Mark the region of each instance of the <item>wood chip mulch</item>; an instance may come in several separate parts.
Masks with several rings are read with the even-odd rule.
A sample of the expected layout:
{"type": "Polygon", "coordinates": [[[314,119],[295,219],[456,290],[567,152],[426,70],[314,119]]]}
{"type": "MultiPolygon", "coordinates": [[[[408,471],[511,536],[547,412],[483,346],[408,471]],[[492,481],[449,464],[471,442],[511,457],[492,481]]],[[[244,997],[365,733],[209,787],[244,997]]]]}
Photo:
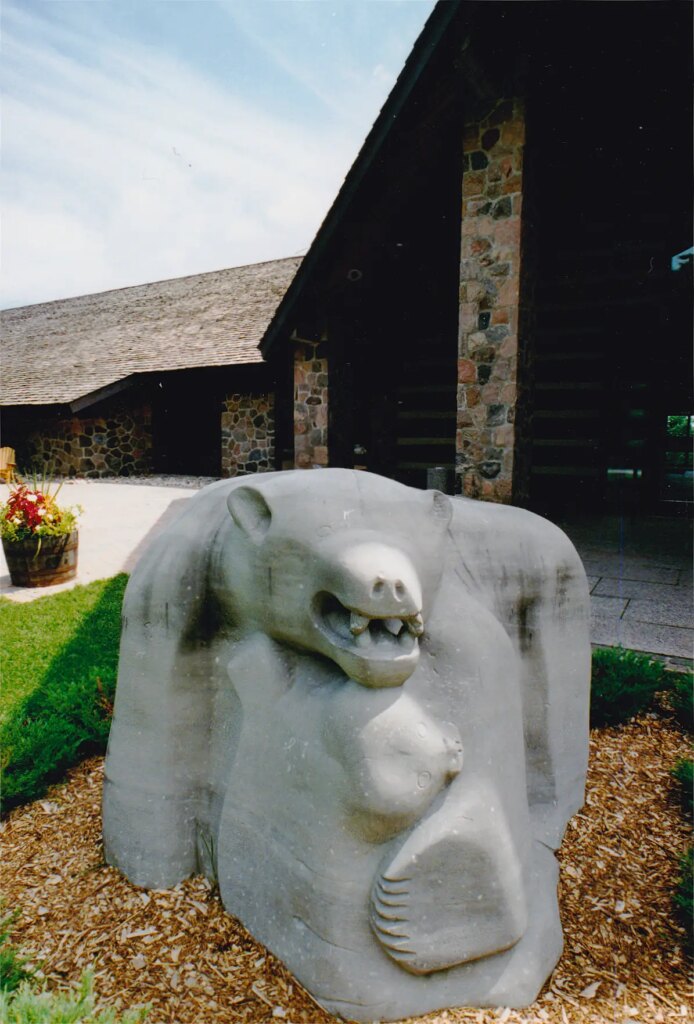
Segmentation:
{"type": "MultiPolygon", "coordinates": [[[[195,877],[167,891],[142,891],[103,864],[100,828],[101,759],[91,759],[72,771],[66,784],[54,787],[46,798],[13,812],[1,826],[2,858],[0,889],[9,908],[22,908],[13,940],[39,962],[51,988],[75,982],[86,967],[94,965],[98,998],[122,1009],[150,1003],[150,1024],[277,1024],[330,1024],[334,1019],[318,1007],[285,968],[224,911],[206,881],[195,877]]],[[[566,951],[537,1002],[520,1012],[501,1007],[491,1010],[449,1009],[416,1019],[423,1024],[538,1024],[550,1021],[559,1024],[655,1024],[692,1019],[688,963],[683,949],[685,936],[671,914],[671,895],[679,856],[691,839],[669,769],[691,749],[686,737],[671,724],[650,716],[623,727],[593,732],[587,804],[571,823],[561,851],[562,870],[560,892],[566,951]]]]}

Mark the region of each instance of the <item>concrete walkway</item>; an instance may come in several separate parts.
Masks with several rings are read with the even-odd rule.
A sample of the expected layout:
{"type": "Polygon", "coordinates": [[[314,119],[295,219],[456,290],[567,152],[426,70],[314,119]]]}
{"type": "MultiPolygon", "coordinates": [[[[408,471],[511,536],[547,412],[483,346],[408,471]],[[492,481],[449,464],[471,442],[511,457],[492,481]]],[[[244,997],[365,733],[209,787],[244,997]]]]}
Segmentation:
{"type": "Polygon", "coordinates": [[[614,516],[573,519],[559,523],[574,543],[583,561],[591,588],[592,636],[593,644],[624,647],[663,656],[674,663],[691,662],[694,652],[694,627],[692,589],[692,524],[687,518],[622,518],[614,516]]]}
{"type": "MultiPolygon", "coordinates": [[[[591,588],[593,643],[605,646],[622,646],[666,657],[675,662],[691,660],[694,652],[694,624],[692,614],[692,525],[687,519],[620,519],[616,517],[570,519],[559,524],[570,536],[583,559],[591,588]]],[[[79,480],[65,482],[58,499],[66,505],[81,504],[85,510],[80,525],[80,545],[77,584],[132,571],[144,546],[183,509],[185,503],[207,479],[193,478],[170,478],[165,484],[155,479],[142,483],[79,480]]],[[[16,601],[27,601],[74,586],[74,582],[37,590],[12,587],[4,558],[0,551],[0,594],[16,601]]],[[[0,503],[6,500],[7,488],[0,485],[0,503]]]]}
{"type": "MultiPolygon", "coordinates": [[[[82,584],[109,577],[121,572],[131,572],[144,546],[177,515],[200,485],[199,481],[182,479],[183,485],[134,484],[122,482],[77,480],[64,482],[58,496],[58,503],[65,506],[82,505],[83,511],[79,526],[78,572],[76,580],[55,586],[39,588],[20,588],[12,586],[4,555],[0,549],[0,595],[16,601],[28,601],[82,584]]],[[[4,484],[0,488],[0,504],[7,500],[8,488],[4,484]]]]}

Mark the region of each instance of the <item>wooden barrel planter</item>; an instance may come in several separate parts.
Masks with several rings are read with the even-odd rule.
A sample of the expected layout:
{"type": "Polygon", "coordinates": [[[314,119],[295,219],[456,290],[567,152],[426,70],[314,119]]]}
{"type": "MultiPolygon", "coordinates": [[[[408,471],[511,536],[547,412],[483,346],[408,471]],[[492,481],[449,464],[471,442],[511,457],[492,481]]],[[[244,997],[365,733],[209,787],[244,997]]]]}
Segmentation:
{"type": "Polygon", "coordinates": [[[78,544],[78,530],[61,536],[42,537],[39,547],[37,538],[33,537],[20,541],[10,542],[3,539],[3,549],[10,573],[12,584],[19,587],[43,587],[62,583],[75,578],[77,570],[78,544]]]}

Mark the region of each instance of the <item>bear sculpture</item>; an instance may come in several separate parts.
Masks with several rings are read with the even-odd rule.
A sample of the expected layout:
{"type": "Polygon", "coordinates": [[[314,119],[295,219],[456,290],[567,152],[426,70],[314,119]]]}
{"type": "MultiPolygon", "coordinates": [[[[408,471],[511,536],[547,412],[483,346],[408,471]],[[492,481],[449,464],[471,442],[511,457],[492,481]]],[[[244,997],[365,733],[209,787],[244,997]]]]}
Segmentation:
{"type": "Polygon", "coordinates": [[[114,718],[106,763],[103,811],[106,858],[138,886],[167,887],[198,870],[218,880],[223,904],[281,959],[326,1009],[355,1020],[391,1019],[454,1005],[523,1005],[532,1001],[559,957],[562,941],[557,902],[556,850],[568,819],[581,806],[587,761],[589,664],[588,589],[580,559],[562,531],[528,512],[410,488],[361,471],[331,470],[271,473],[212,484],[146,550],[127,587],[114,718]]]}

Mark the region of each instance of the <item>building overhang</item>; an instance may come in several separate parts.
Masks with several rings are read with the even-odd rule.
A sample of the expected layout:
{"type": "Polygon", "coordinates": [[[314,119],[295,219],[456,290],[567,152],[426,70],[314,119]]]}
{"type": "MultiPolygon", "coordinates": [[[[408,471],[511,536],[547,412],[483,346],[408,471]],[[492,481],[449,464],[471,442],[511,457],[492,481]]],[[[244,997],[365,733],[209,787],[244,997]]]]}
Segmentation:
{"type": "Polygon", "coordinates": [[[134,386],[140,379],[142,375],[137,372],[126,377],[94,390],[75,399],[68,403],[71,412],[77,413],[98,403],[114,396],[134,386]]]}

